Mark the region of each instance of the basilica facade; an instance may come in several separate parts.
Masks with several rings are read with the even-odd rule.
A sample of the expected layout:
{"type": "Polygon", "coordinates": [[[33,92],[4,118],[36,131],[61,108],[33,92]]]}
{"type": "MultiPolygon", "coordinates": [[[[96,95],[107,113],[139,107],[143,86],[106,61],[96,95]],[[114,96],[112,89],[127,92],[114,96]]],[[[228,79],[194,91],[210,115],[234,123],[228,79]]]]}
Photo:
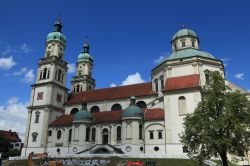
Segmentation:
{"type": "MultiPolygon", "coordinates": [[[[36,82],[32,85],[32,89],[30,103],[28,107],[28,114],[24,146],[22,150],[22,156],[28,156],[30,152],[39,153],[48,152],[51,156],[64,155],[93,154],[125,154],[133,156],[135,154],[147,154],[158,155],[162,154],[179,155],[186,155],[186,147],[181,144],[179,135],[183,130],[183,120],[186,114],[193,112],[198,104],[201,100],[201,88],[209,78],[209,71],[217,71],[224,77],[225,72],[223,62],[207,52],[200,50],[200,39],[195,32],[187,28],[183,28],[176,32],[171,40],[172,50],[171,55],[151,71],[151,82],[100,89],[95,88],[96,84],[92,72],[94,65],[94,60],[90,53],[90,47],[87,41],[84,42],[83,49],[77,58],[76,66],[77,70],[74,77],[72,77],[70,90],[66,88],[67,67],[67,63],[64,59],[64,53],[66,46],[66,38],[62,32],[62,24],[59,18],[54,25],[54,31],[47,35],[46,45],[44,57],[39,60],[38,65],[36,82]]],[[[227,84],[234,90],[239,90],[249,96],[249,93],[243,89],[227,81],[227,84]]]]}

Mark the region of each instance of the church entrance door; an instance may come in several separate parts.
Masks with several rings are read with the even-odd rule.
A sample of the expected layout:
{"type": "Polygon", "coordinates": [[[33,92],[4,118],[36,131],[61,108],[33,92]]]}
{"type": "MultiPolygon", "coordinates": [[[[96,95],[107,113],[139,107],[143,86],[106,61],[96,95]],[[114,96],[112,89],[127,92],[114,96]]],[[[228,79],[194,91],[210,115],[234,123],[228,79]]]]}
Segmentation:
{"type": "Polygon", "coordinates": [[[102,134],[102,144],[108,144],[109,140],[109,134],[107,129],[103,129],[102,134]]]}

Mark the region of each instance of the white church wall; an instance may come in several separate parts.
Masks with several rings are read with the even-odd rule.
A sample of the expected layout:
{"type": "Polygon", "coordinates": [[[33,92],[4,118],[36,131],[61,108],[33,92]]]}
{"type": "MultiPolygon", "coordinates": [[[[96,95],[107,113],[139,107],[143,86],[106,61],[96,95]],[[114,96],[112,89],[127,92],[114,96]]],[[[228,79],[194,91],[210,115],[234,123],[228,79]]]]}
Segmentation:
{"type": "MultiPolygon", "coordinates": [[[[120,104],[122,108],[123,109],[124,109],[129,106],[130,102],[130,99],[128,98],[126,99],[108,100],[103,101],[89,102],[88,103],[87,108],[90,112],[90,109],[94,106],[98,106],[100,110],[100,112],[105,111],[111,111],[112,106],[115,104],[120,104]]],[[[65,114],[70,114],[71,110],[75,108],[77,108],[80,112],[81,106],[82,108],[81,104],[76,104],[72,105],[67,105],[65,108],[65,114]]],[[[139,97],[137,98],[137,102],[139,101],[143,101],[147,104],[154,100],[155,98],[155,96],[147,96],[143,97],[139,97]]],[[[161,108],[163,108],[162,106],[161,108]]]]}
{"type": "Polygon", "coordinates": [[[182,96],[186,98],[187,113],[192,113],[195,109],[196,108],[199,101],[201,100],[200,93],[197,89],[193,91],[181,91],[174,93],[167,94],[164,96],[165,104],[165,118],[166,138],[166,142],[167,152],[173,152],[173,154],[177,154],[177,150],[178,152],[181,149],[182,152],[182,146],[180,142],[179,133],[180,135],[183,130],[183,119],[186,115],[180,115],[179,113],[178,98],[182,96]],[[176,146],[176,150],[174,150],[175,148],[176,146]],[[179,150],[178,149],[179,146],[179,150]]]}

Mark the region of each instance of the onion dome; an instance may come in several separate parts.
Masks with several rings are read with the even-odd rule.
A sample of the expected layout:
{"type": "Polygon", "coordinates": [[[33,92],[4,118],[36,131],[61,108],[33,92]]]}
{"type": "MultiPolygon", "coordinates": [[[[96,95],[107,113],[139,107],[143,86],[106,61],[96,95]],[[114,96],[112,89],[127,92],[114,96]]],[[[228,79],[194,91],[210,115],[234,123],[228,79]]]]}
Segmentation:
{"type": "Polygon", "coordinates": [[[168,59],[169,60],[179,59],[184,58],[196,56],[200,56],[206,58],[215,59],[215,57],[209,53],[207,52],[192,48],[188,48],[184,49],[172,52],[172,53],[168,59]]]}
{"type": "Polygon", "coordinates": [[[55,41],[53,40],[57,41],[60,41],[64,43],[65,45],[66,43],[66,38],[62,32],[61,31],[62,27],[62,23],[60,18],[57,18],[59,19],[55,22],[54,27],[54,31],[48,34],[47,37],[47,42],[50,41],[55,41]]]}
{"type": "Polygon", "coordinates": [[[77,112],[74,116],[74,121],[81,122],[90,122],[94,119],[93,118],[91,114],[87,109],[87,105],[85,102],[82,106],[81,110],[77,112]]]}
{"type": "Polygon", "coordinates": [[[126,108],[123,110],[122,117],[123,118],[137,117],[142,118],[143,116],[143,112],[141,111],[141,107],[140,109],[135,103],[136,103],[136,99],[133,95],[130,99],[130,105],[126,108]]]}
{"type": "Polygon", "coordinates": [[[172,41],[173,41],[178,38],[187,36],[191,36],[197,38],[198,38],[197,34],[192,30],[184,28],[175,33],[173,37],[172,36],[172,41]]]}
{"type": "Polygon", "coordinates": [[[82,54],[81,52],[78,56],[78,58],[77,62],[88,62],[93,63],[93,59],[91,55],[89,53],[89,43],[88,45],[87,41],[85,41],[83,47],[83,49],[82,54]]]}

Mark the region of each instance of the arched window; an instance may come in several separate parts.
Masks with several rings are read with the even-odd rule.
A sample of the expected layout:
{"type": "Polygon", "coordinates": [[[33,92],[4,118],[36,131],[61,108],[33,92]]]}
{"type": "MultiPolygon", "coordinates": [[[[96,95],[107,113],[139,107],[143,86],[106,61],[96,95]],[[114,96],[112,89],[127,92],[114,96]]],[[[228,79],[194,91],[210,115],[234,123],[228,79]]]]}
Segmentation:
{"type": "Polygon", "coordinates": [[[163,74],[160,78],[161,88],[162,91],[164,88],[164,77],[163,74]]]}
{"type": "Polygon", "coordinates": [[[155,91],[158,92],[159,91],[158,84],[158,79],[155,79],[154,83],[155,85],[155,91]]]}
{"type": "Polygon", "coordinates": [[[115,104],[111,107],[111,111],[122,110],[122,108],[120,104],[117,103],[115,104]]]}
{"type": "Polygon", "coordinates": [[[73,108],[70,112],[71,116],[72,115],[76,114],[79,110],[77,108],[73,108]]]}
{"type": "Polygon", "coordinates": [[[58,72],[58,81],[61,81],[61,77],[62,71],[60,69],[58,72]]]}
{"type": "Polygon", "coordinates": [[[71,142],[72,138],[72,129],[69,130],[68,142],[71,142]]]}
{"type": "Polygon", "coordinates": [[[47,78],[49,78],[50,74],[50,70],[48,70],[47,78]]]}
{"type": "Polygon", "coordinates": [[[32,142],[36,142],[38,134],[37,132],[33,132],[32,135],[32,142]]]}
{"type": "Polygon", "coordinates": [[[187,109],[186,100],[184,96],[180,96],[178,100],[179,115],[183,115],[187,114],[187,109]]]}
{"type": "Polygon", "coordinates": [[[96,112],[100,112],[100,110],[98,106],[93,106],[92,108],[91,106],[90,112],[92,113],[96,112]]]}
{"type": "Polygon", "coordinates": [[[94,128],[92,128],[91,139],[93,141],[95,141],[96,135],[96,129],[94,128]]]}
{"type": "Polygon", "coordinates": [[[89,141],[90,135],[90,128],[88,126],[86,129],[86,136],[85,140],[88,141],[89,141]]]}
{"type": "Polygon", "coordinates": [[[154,139],[154,136],[153,131],[150,131],[150,139],[154,139]]]}
{"type": "Polygon", "coordinates": [[[61,81],[62,83],[64,80],[64,74],[62,72],[61,81]]]}
{"type": "Polygon", "coordinates": [[[130,124],[129,123],[126,127],[126,138],[132,138],[132,128],[130,124]]]}
{"type": "Polygon", "coordinates": [[[42,71],[40,71],[40,76],[39,78],[41,81],[42,77],[42,71]]]}
{"type": "Polygon", "coordinates": [[[147,107],[146,103],[143,101],[138,101],[136,104],[139,108],[144,109],[148,108],[147,107]]]}
{"type": "Polygon", "coordinates": [[[49,130],[48,135],[49,137],[52,136],[52,130],[49,130]]]}
{"type": "Polygon", "coordinates": [[[142,124],[140,124],[139,127],[139,139],[142,139],[142,124]]]}
{"type": "Polygon", "coordinates": [[[77,85],[76,92],[79,92],[80,88],[80,85],[77,85]]]}
{"type": "Polygon", "coordinates": [[[158,139],[162,139],[162,131],[159,131],[158,134],[158,139]]]}
{"type": "Polygon", "coordinates": [[[210,71],[209,70],[205,70],[204,72],[205,76],[205,80],[207,84],[208,83],[210,79],[210,71]]]}
{"type": "Polygon", "coordinates": [[[117,141],[121,141],[121,126],[118,126],[117,129],[117,141]]]}
{"type": "Polygon", "coordinates": [[[61,138],[62,134],[61,130],[58,130],[57,133],[57,139],[59,140],[61,138]]]}
{"type": "Polygon", "coordinates": [[[35,113],[35,123],[39,123],[40,112],[38,111],[36,112],[35,113]]]}
{"type": "Polygon", "coordinates": [[[43,79],[46,79],[47,69],[48,68],[44,68],[43,73],[43,79]]]}
{"type": "Polygon", "coordinates": [[[186,43],[184,42],[182,42],[182,47],[186,47],[186,43]]]}

